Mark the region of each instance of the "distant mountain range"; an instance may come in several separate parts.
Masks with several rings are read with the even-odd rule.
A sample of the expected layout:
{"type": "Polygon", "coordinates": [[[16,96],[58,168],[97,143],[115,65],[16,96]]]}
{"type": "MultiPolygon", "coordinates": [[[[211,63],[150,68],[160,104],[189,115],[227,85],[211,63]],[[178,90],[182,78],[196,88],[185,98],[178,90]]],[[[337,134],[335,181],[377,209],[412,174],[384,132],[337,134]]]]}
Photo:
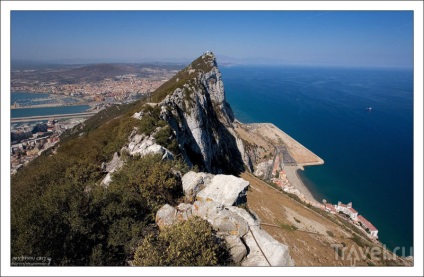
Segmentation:
{"type": "Polygon", "coordinates": [[[153,73],[146,71],[146,68],[153,69],[180,70],[185,65],[179,64],[155,64],[151,63],[147,64],[116,64],[108,63],[106,64],[72,65],[49,65],[47,64],[35,66],[24,66],[23,63],[20,67],[14,68],[12,67],[11,77],[12,81],[19,83],[19,80],[37,80],[41,82],[56,82],[62,84],[74,84],[84,82],[98,82],[108,78],[112,78],[120,75],[129,74],[135,74],[138,76],[148,76],[153,73]]]}
{"type": "MultiPolygon", "coordinates": [[[[78,65],[101,64],[122,64],[147,63],[163,65],[164,64],[177,64],[186,66],[192,62],[192,58],[149,58],[127,59],[115,59],[111,58],[99,59],[60,59],[39,61],[31,60],[12,60],[12,70],[15,70],[31,68],[38,68],[51,67],[61,65],[78,65]]],[[[275,59],[260,57],[240,58],[223,55],[216,55],[217,62],[222,66],[233,65],[273,65],[290,64],[286,61],[281,59],[275,59]]]]}

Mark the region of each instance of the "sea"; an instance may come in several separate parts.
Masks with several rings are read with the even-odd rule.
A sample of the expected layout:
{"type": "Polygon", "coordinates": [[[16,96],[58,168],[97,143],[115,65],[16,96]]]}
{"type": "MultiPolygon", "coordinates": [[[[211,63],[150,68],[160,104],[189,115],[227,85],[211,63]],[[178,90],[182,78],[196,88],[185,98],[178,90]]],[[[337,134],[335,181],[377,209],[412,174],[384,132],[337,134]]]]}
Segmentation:
{"type": "Polygon", "coordinates": [[[413,77],[413,69],[385,69],[283,66],[232,66],[221,68],[227,101],[231,106],[237,119],[244,123],[271,122],[323,159],[325,165],[305,167],[305,171],[299,171],[299,175],[316,199],[320,201],[325,199],[332,204],[352,202],[354,208],[377,228],[380,241],[389,249],[400,248],[396,253],[403,256],[413,255],[413,77]]]}
{"type": "MultiPolygon", "coordinates": [[[[88,105],[78,105],[74,106],[67,106],[27,108],[11,109],[11,118],[21,117],[38,116],[65,114],[80,113],[86,111],[91,107],[88,105]]],[[[47,104],[56,103],[54,98],[49,98],[50,95],[46,93],[17,92],[16,92],[11,92],[11,105],[14,105],[16,103],[20,105],[32,105],[47,104]]],[[[72,98],[65,98],[61,99],[66,103],[71,103],[77,101],[72,98]]]]}

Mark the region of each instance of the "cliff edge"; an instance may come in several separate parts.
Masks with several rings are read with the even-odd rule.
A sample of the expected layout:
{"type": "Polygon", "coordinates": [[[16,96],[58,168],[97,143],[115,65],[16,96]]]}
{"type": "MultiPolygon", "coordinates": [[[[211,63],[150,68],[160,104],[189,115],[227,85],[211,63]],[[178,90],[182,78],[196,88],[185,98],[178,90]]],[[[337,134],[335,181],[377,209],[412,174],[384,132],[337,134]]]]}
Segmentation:
{"type": "Polygon", "coordinates": [[[191,167],[195,165],[202,171],[215,174],[227,173],[232,174],[238,174],[244,171],[244,165],[251,171],[252,168],[247,155],[245,153],[243,144],[233,128],[234,116],[232,109],[226,101],[224,87],[214,54],[210,52],[206,52],[181,71],[174,77],[155,91],[157,104],[160,108],[160,117],[167,122],[175,134],[181,154],[185,162],[191,167]]]}

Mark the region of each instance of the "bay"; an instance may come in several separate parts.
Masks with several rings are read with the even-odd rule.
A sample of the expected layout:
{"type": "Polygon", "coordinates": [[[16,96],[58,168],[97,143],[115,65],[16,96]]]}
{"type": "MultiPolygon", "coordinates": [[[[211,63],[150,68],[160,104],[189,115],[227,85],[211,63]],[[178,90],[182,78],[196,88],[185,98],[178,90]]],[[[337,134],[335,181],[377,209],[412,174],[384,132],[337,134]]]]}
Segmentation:
{"type": "Polygon", "coordinates": [[[54,107],[34,108],[30,108],[12,109],[11,112],[11,118],[23,117],[36,116],[45,116],[49,115],[68,114],[79,113],[84,112],[90,108],[90,106],[88,105],[82,105],[78,106],[64,106],[54,107]]]}
{"type": "MultiPolygon", "coordinates": [[[[73,106],[67,106],[47,107],[27,108],[11,109],[11,118],[21,117],[38,116],[79,113],[84,112],[91,107],[88,105],[77,105],[73,106]]],[[[17,92],[11,92],[11,104],[12,106],[15,102],[21,105],[29,105],[46,104],[51,103],[56,100],[53,98],[50,99],[50,95],[46,93],[17,92]],[[49,99],[44,101],[40,101],[40,99],[49,99]]],[[[64,103],[71,103],[77,101],[72,98],[64,98],[64,103]]]]}
{"type": "Polygon", "coordinates": [[[325,165],[306,167],[299,175],[318,200],[325,198],[328,202],[335,203],[340,200],[344,203],[353,202],[353,207],[376,226],[379,231],[380,241],[390,249],[401,247],[406,255],[414,255],[410,249],[413,245],[413,71],[406,69],[384,69],[305,67],[234,66],[221,68],[227,99],[234,111],[236,118],[243,122],[269,122],[273,123],[319,156],[324,159],[325,165]],[[372,111],[368,111],[367,107],[372,107],[372,111]]]}

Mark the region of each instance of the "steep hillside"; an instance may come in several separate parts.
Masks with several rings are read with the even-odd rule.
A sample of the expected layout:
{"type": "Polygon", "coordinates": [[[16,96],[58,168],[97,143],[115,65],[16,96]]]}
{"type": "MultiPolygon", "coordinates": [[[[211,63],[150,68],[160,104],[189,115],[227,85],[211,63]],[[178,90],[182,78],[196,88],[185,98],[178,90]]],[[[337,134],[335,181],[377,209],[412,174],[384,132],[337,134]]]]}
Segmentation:
{"type": "Polygon", "coordinates": [[[234,120],[234,116],[230,106],[226,101],[223,83],[214,55],[208,52],[197,59],[191,64],[180,72],[171,80],[158,89],[153,99],[160,101],[157,105],[160,109],[160,117],[170,125],[177,139],[180,150],[185,162],[190,166],[196,165],[202,171],[213,173],[229,173],[238,174],[244,169],[243,162],[244,149],[242,143],[235,134],[232,124],[234,120]]]}
{"type": "Polygon", "coordinates": [[[305,204],[295,195],[283,192],[248,173],[243,173],[242,178],[250,182],[250,187],[247,197],[247,207],[261,219],[261,227],[279,241],[289,247],[291,256],[297,266],[411,266],[411,262],[397,256],[392,253],[379,244],[375,243],[351,224],[337,216],[305,204]]]}
{"type": "MultiPolygon", "coordinates": [[[[345,260],[341,261],[336,258],[333,243],[351,247],[376,246],[340,220],[329,217],[290,196],[272,188],[249,173],[254,167],[251,159],[258,162],[266,155],[272,155],[272,142],[260,152],[259,140],[249,140],[249,128],[241,128],[226,100],[223,82],[214,55],[208,51],[177,74],[151,95],[131,104],[110,107],[66,132],[57,147],[45,152],[14,175],[11,181],[11,242],[12,256],[51,257],[51,265],[132,265],[189,266],[236,265],[259,266],[326,265],[351,265],[345,260]]],[[[365,255],[358,265],[386,265],[386,262],[376,262],[365,255]]],[[[405,264],[403,260],[396,258],[390,264],[405,264]]]]}
{"type": "MultiPolygon", "coordinates": [[[[202,56],[166,83],[150,97],[128,105],[112,106],[66,132],[56,147],[44,153],[13,176],[11,183],[11,226],[12,256],[39,256],[52,257],[51,265],[127,265],[132,263],[136,249],[147,238],[159,239],[160,232],[155,221],[155,214],[162,205],[184,203],[181,178],[190,168],[216,173],[239,173],[244,169],[236,138],[231,133],[232,112],[225,100],[222,82],[213,54],[202,56]]],[[[221,265],[233,263],[225,244],[216,235],[216,230],[212,230],[210,239],[220,247],[211,249],[207,258],[182,260],[175,265],[221,265]]],[[[194,238],[201,239],[196,233],[209,228],[200,222],[195,222],[191,225],[194,238]]],[[[159,248],[168,246],[154,243],[152,247],[162,254],[167,253],[159,248]]],[[[192,248],[193,253],[205,250],[201,248],[192,248]]],[[[176,242],[182,239],[176,230],[176,242]]],[[[193,240],[187,247],[195,247],[193,240]]],[[[174,259],[168,257],[171,264],[174,259]]]]}

